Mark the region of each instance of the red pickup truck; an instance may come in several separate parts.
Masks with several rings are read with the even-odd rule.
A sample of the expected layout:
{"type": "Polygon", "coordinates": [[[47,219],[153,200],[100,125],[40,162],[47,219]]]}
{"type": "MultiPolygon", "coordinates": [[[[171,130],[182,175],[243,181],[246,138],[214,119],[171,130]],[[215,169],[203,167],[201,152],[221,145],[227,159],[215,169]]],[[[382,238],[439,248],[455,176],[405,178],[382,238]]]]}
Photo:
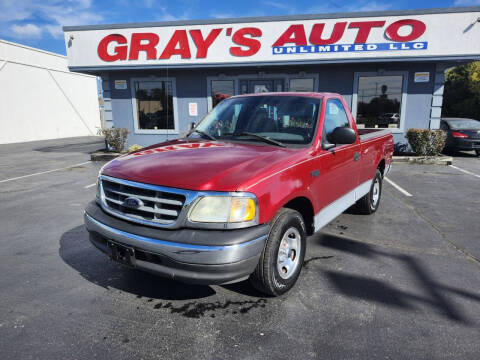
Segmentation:
{"type": "Polygon", "coordinates": [[[383,178],[390,169],[393,150],[393,138],[389,130],[364,130],[359,133],[346,103],[340,95],[331,93],[264,93],[231,97],[222,101],[185,137],[155,145],[120,157],[106,164],[99,173],[97,197],[85,210],[84,220],[93,244],[113,259],[126,265],[183,281],[206,284],[222,284],[249,279],[256,288],[269,295],[279,295],[289,290],[297,280],[304,260],[307,236],[313,234],[354,204],[361,213],[372,214],[379,206],[383,178]]]}

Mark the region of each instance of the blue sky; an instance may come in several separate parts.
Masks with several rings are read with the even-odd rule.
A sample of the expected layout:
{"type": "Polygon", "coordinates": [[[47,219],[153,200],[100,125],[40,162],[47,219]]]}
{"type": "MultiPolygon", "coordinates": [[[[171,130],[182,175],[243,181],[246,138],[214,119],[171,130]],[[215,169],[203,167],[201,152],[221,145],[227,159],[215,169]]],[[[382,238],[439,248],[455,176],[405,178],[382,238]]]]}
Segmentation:
{"type": "Polygon", "coordinates": [[[341,1],[337,0],[312,1],[304,0],[244,0],[232,2],[217,0],[173,0],[168,1],[142,0],[104,0],[0,0],[0,38],[58,53],[65,54],[62,29],[62,25],[83,25],[134,22],[235,17],[298,14],[387,10],[425,8],[480,5],[480,0],[428,0],[424,1],[406,0],[391,2],[384,0],[341,1]]]}

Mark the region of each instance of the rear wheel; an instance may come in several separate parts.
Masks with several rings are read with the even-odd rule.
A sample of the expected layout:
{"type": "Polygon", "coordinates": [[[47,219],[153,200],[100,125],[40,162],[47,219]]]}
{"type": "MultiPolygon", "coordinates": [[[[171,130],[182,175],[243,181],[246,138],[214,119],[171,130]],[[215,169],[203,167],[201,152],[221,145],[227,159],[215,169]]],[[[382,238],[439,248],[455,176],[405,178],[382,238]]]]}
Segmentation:
{"type": "Polygon", "coordinates": [[[274,296],[282,295],[293,287],[299,276],[304,260],[306,245],[306,231],[304,221],[300,213],[292,209],[282,208],[278,213],[272,223],[271,229],[266,244],[254,273],[250,276],[250,281],[255,288],[263,293],[274,296]]]}
{"type": "Polygon", "coordinates": [[[377,169],[373,180],[371,186],[370,191],[365,196],[358,200],[356,204],[358,212],[362,214],[372,214],[377,210],[380,203],[382,188],[382,176],[381,172],[377,169]]]}
{"type": "Polygon", "coordinates": [[[480,157],[480,150],[478,149],[476,150],[475,151],[476,155],[480,157]]]}

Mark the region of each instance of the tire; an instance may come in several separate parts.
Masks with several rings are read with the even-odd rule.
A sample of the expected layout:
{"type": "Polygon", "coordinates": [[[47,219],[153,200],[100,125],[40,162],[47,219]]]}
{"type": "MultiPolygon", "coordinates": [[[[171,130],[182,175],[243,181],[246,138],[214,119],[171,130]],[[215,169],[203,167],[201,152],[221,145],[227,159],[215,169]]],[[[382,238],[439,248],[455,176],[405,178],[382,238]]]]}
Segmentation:
{"type": "Polygon", "coordinates": [[[480,150],[475,150],[476,156],[479,157],[480,157],[480,150]]]}
{"type": "Polygon", "coordinates": [[[372,214],[377,211],[380,203],[382,190],[382,182],[383,180],[381,172],[377,169],[373,180],[371,186],[370,191],[365,196],[358,200],[356,204],[357,210],[360,214],[363,214],[367,215],[372,214]]]}
{"type": "Polygon", "coordinates": [[[250,277],[250,282],[256,289],[265,294],[272,296],[278,296],[283,294],[290,290],[297,281],[303,265],[306,247],[306,229],[304,220],[300,213],[291,209],[281,208],[273,220],[269,235],[257,266],[254,272],[250,277]]]}

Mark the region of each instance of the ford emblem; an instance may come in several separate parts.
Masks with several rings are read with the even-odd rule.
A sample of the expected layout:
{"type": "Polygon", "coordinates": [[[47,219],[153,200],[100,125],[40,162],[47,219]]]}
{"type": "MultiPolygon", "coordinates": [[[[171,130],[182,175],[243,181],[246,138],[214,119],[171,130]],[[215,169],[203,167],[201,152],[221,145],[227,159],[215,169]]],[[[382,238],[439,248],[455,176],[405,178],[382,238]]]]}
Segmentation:
{"type": "Polygon", "coordinates": [[[139,199],[134,197],[129,197],[125,199],[122,205],[129,208],[136,209],[142,206],[143,206],[143,202],[139,199]]]}

